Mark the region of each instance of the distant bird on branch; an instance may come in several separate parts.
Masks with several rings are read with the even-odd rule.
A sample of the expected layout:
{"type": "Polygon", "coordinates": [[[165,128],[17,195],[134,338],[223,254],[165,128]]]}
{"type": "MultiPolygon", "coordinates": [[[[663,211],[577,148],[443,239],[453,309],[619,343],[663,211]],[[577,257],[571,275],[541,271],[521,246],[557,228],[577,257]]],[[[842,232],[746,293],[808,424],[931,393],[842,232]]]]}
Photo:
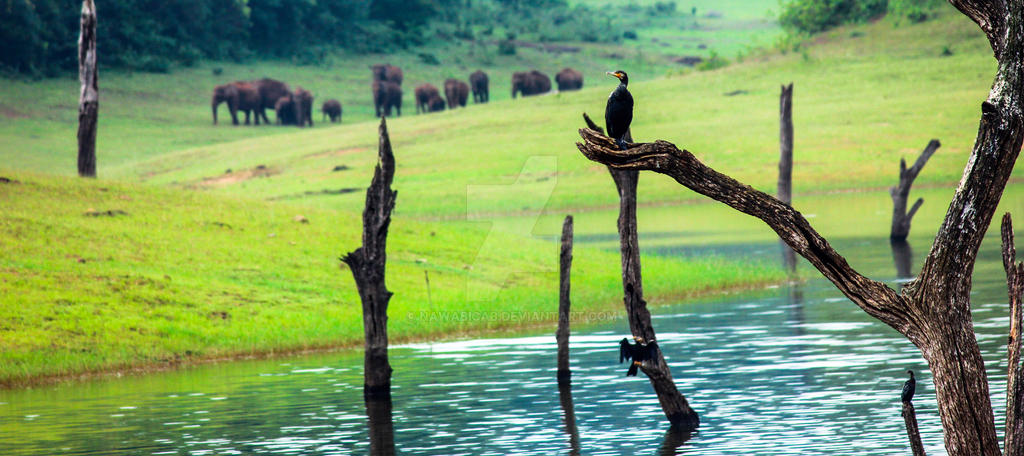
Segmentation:
{"type": "Polygon", "coordinates": [[[635,338],[637,344],[630,344],[628,338],[623,338],[620,342],[620,351],[619,362],[632,359],[632,362],[627,372],[626,376],[636,376],[639,368],[643,361],[653,360],[657,363],[658,355],[658,347],[657,343],[653,341],[645,344],[640,338],[635,338]]]}
{"type": "Polygon", "coordinates": [[[910,403],[915,393],[916,387],[916,382],[913,371],[909,370],[907,372],[910,376],[909,380],[906,381],[903,387],[901,395],[901,401],[904,403],[910,403]]]}

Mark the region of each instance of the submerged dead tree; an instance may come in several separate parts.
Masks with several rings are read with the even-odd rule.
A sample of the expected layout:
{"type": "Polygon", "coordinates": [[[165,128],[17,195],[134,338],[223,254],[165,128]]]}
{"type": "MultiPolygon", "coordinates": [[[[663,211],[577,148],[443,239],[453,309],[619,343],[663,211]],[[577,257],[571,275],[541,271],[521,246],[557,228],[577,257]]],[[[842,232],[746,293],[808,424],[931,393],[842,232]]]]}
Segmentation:
{"type": "Polygon", "coordinates": [[[353,275],[362,304],[365,345],[364,364],[364,396],[368,398],[390,397],[390,379],[392,370],[388,362],[387,307],[392,294],[385,286],[386,244],[389,225],[397,194],[391,187],[395,170],[395,164],[385,121],[382,117],[379,129],[379,141],[378,162],[370,186],[367,191],[363,219],[362,246],[340,259],[349,266],[353,275]]]}
{"type": "MultiPolygon", "coordinates": [[[[988,98],[982,103],[978,135],[961,181],[919,275],[898,292],[855,271],[799,213],[777,199],[741,183],[704,165],[691,153],[665,141],[632,145],[622,152],[611,139],[591,129],[579,130],[584,141],[577,146],[586,157],[622,171],[653,170],[674,178],[684,186],[764,221],[792,248],[805,258],[842,292],[867,313],[895,329],[918,347],[931,369],[948,454],[952,456],[990,456],[1001,455],[984,363],[974,331],[970,301],[971,277],[980,244],[990,224],[1024,140],[1024,2],[1003,0],[950,0],[953,5],[976,22],[986,34],[999,64],[988,98]]],[[[1021,412],[1016,408],[1007,410],[1006,423],[1016,423],[1021,412]]],[[[1020,454],[1019,439],[1006,448],[1007,454],[1020,454]]]]}
{"type": "MultiPolygon", "coordinates": [[[[777,193],[779,200],[786,204],[792,205],[792,176],[794,131],[792,119],[792,97],[793,83],[781,86],[780,101],[780,149],[779,172],[777,183],[777,193]]],[[[794,271],[796,266],[795,252],[780,240],[784,265],[788,271],[794,271]]]]}
{"type": "Polygon", "coordinates": [[[97,22],[95,6],[93,0],[84,0],[82,5],[81,18],[81,30],[78,45],[78,52],[79,74],[81,84],[79,110],[78,145],[78,174],[83,177],[96,177],[96,137],[98,114],[98,81],[96,43],[96,28],[97,22]]]}
{"type": "MultiPolygon", "coordinates": [[[[643,294],[636,216],[638,171],[609,166],[609,170],[616,185],[620,199],[620,212],[618,220],[618,229],[620,237],[621,264],[624,293],[624,301],[632,335],[645,343],[656,342],[656,337],[643,294]]],[[[670,423],[683,429],[696,429],[699,424],[698,414],[690,407],[687,400],[677,389],[661,350],[657,350],[656,359],[644,361],[640,368],[649,378],[664,412],[670,423]]],[[[592,131],[601,129],[584,113],[584,120],[592,131]]],[[[627,133],[624,138],[627,143],[632,143],[631,133],[627,133]]]]}
{"type": "Polygon", "coordinates": [[[567,215],[564,220],[562,233],[560,255],[560,283],[558,328],[556,332],[557,350],[557,380],[560,385],[571,383],[571,372],[569,366],[570,304],[570,277],[572,258],[573,236],[573,219],[572,215],[567,215]]]}
{"type": "Polygon", "coordinates": [[[902,403],[902,414],[910,443],[913,456],[925,456],[923,444],[920,434],[916,414],[915,408],[910,401],[902,403]]]}
{"type": "Polygon", "coordinates": [[[939,140],[932,139],[912,166],[908,170],[905,160],[901,157],[900,166],[899,181],[898,185],[890,188],[890,193],[893,203],[893,212],[890,238],[894,240],[905,240],[909,234],[912,218],[923,203],[923,198],[918,198],[908,212],[907,207],[910,189],[915,179],[929,159],[940,146],[939,140]]]}
{"type": "Polygon", "coordinates": [[[1007,276],[1010,321],[1008,343],[1008,364],[1005,432],[1004,449],[1007,456],[1019,456],[1024,455],[1024,398],[1024,385],[1021,381],[1024,373],[1020,357],[1022,344],[1021,337],[1021,326],[1024,322],[1021,305],[1024,294],[1024,263],[1016,263],[1014,239],[1011,216],[1007,212],[1002,219],[1001,230],[1003,263],[1007,276]]]}

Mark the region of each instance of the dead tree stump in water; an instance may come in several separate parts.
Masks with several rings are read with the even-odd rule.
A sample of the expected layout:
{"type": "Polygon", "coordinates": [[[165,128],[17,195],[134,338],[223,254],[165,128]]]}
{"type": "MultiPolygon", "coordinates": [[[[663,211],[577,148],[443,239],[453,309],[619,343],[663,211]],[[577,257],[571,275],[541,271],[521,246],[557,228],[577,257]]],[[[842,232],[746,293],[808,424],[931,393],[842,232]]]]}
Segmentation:
{"type": "MultiPolygon", "coordinates": [[[[777,183],[777,193],[778,199],[786,204],[792,205],[792,178],[793,156],[793,142],[794,132],[792,118],[792,98],[793,83],[781,86],[780,103],[780,149],[779,172],[777,183]]],[[[785,268],[790,271],[795,271],[796,265],[796,253],[780,239],[780,243],[785,268]]]]}
{"type": "Polygon", "coordinates": [[[893,201],[893,212],[890,239],[905,240],[909,233],[912,218],[923,203],[923,199],[919,198],[908,212],[907,204],[911,187],[918,174],[929,159],[940,146],[939,140],[933,138],[928,144],[911,168],[907,169],[905,160],[901,157],[900,164],[900,172],[898,185],[890,188],[890,194],[893,201]]]}
{"type": "Polygon", "coordinates": [[[369,398],[390,397],[390,377],[392,370],[388,362],[387,315],[387,306],[392,293],[387,290],[385,283],[386,243],[389,224],[397,193],[390,188],[395,173],[395,164],[385,121],[382,117],[379,129],[379,161],[367,192],[363,218],[363,245],[340,259],[348,265],[353,275],[362,304],[365,344],[364,367],[364,397],[369,398]]]}
{"type": "MultiPolygon", "coordinates": [[[[638,170],[621,170],[608,166],[609,171],[616,185],[620,199],[620,212],[618,220],[618,229],[620,237],[621,262],[624,293],[624,301],[632,335],[646,343],[655,342],[656,338],[650,315],[643,297],[636,215],[638,170]]],[[[699,425],[699,416],[689,405],[687,400],[677,389],[661,350],[657,350],[657,359],[642,362],[641,369],[648,377],[656,393],[664,413],[671,423],[684,429],[696,429],[699,425]]],[[[591,129],[603,132],[585,113],[584,120],[591,129]]],[[[632,143],[631,133],[627,132],[623,139],[628,143],[632,143]]]]}
{"type": "Polygon", "coordinates": [[[911,402],[902,402],[902,413],[907,431],[908,437],[910,441],[913,456],[925,456],[925,454],[918,426],[915,409],[911,402]]]}
{"type": "Polygon", "coordinates": [[[1003,263],[1007,276],[1010,322],[1008,341],[1008,366],[1006,408],[1006,419],[1004,437],[1004,456],[1024,456],[1024,385],[1021,381],[1022,369],[1020,357],[1022,343],[1021,338],[1021,326],[1024,322],[1021,305],[1024,294],[1024,263],[1016,263],[1013,229],[1010,214],[1006,213],[1003,217],[1001,227],[1003,263]]]}
{"type": "Polygon", "coordinates": [[[78,46],[79,75],[81,84],[79,110],[79,123],[77,136],[78,142],[78,172],[81,177],[96,177],[96,137],[98,114],[98,81],[96,43],[96,26],[97,22],[95,6],[93,0],[84,0],[82,5],[81,18],[81,28],[78,46]]]}
{"type": "Polygon", "coordinates": [[[560,255],[560,290],[558,328],[556,334],[556,339],[558,347],[557,356],[557,380],[560,385],[571,383],[571,372],[569,366],[569,346],[568,341],[570,333],[569,327],[570,321],[570,277],[572,258],[573,236],[573,219],[571,215],[566,215],[563,225],[560,255]]]}

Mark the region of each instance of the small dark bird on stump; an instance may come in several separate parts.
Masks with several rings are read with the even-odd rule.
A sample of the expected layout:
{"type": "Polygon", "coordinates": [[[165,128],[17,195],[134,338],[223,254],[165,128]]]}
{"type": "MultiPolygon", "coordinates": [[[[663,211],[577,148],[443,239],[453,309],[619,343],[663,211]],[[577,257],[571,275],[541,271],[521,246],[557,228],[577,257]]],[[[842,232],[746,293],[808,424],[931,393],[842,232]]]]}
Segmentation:
{"type": "Polygon", "coordinates": [[[633,116],[633,106],[634,104],[632,96],[627,89],[628,81],[628,75],[619,69],[618,71],[606,73],[617,78],[620,80],[620,84],[610,95],[607,102],[605,115],[606,129],[609,137],[615,139],[620,148],[626,150],[626,145],[624,137],[628,132],[633,116]]]}
{"type": "Polygon", "coordinates": [[[643,343],[642,339],[636,338],[637,344],[630,344],[627,338],[623,338],[620,342],[620,351],[619,362],[621,363],[625,360],[633,359],[626,376],[636,376],[639,368],[644,360],[657,360],[658,352],[657,342],[643,343]]]}
{"type": "Polygon", "coordinates": [[[911,402],[916,390],[916,382],[913,371],[909,370],[907,372],[910,376],[909,380],[906,381],[903,387],[901,396],[901,400],[903,403],[907,403],[911,402]]]}

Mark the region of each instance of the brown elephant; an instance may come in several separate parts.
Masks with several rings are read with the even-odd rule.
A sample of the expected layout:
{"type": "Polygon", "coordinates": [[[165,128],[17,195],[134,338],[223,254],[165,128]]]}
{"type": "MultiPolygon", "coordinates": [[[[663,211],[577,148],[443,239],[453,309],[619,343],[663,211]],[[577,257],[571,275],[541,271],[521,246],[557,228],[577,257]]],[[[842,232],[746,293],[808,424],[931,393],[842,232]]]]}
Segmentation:
{"type": "Polygon", "coordinates": [[[295,116],[296,122],[299,127],[303,127],[308,124],[309,127],[313,127],[312,113],[312,109],[314,97],[312,93],[297,86],[294,92],[291,94],[295,111],[295,116]]]}
{"type": "Polygon", "coordinates": [[[453,78],[449,78],[445,82],[444,86],[445,90],[445,95],[448,105],[448,109],[453,109],[457,107],[465,107],[467,101],[469,90],[469,86],[464,82],[453,78]]]}
{"type": "Polygon", "coordinates": [[[469,81],[473,95],[474,103],[487,103],[489,99],[489,80],[487,74],[480,69],[469,76],[469,81]]]}
{"type": "Polygon", "coordinates": [[[341,122],[342,110],[342,105],[337,99],[329,99],[323,103],[322,107],[323,119],[326,120],[329,115],[331,123],[341,122]]]}
{"type": "Polygon", "coordinates": [[[282,125],[296,125],[297,121],[295,104],[291,94],[280,97],[275,103],[275,109],[277,120],[277,124],[282,125]]]}
{"type": "Polygon", "coordinates": [[[268,78],[263,78],[252,82],[257,89],[261,102],[261,106],[256,110],[257,115],[262,117],[265,124],[269,125],[270,122],[265,113],[265,109],[276,109],[276,104],[280,98],[291,94],[289,87],[283,82],[268,78]]]}
{"type": "Polygon", "coordinates": [[[555,79],[559,91],[565,91],[578,90],[583,87],[583,74],[576,70],[569,68],[565,68],[556,74],[555,79]]]}
{"type": "Polygon", "coordinates": [[[414,91],[416,102],[417,113],[425,113],[429,112],[429,104],[432,98],[440,96],[438,89],[431,84],[425,83],[416,87],[414,91]]]}
{"type": "Polygon", "coordinates": [[[445,110],[445,100],[441,98],[439,94],[436,94],[428,100],[427,105],[429,112],[437,112],[445,110]]]}
{"type": "Polygon", "coordinates": [[[385,116],[386,117],[391,115],[391,109],[396,108],[397,116],[401,116],[402,92],[400,86],[392,82],[375,80],[372,85],[375,109],[377,117],[385,116]]]}
{"type": "MultiPolygon", "coordinates": [[[[259,96],[255,86],[245,82],[237,81],[231,83],[215,86],[213,94],[211,104],[214,125],[218,123],[217,114],[217,109],[221,103],[226,103],[228,107],[232,120],[233,125],[238,125],[237,112],[242,111],[245,115],[245,124],[250,125],[250,112],[256,111],[260,104],[259,96]]],[[[258,113],[255,117],[255,124],[260,125],[258,113]]]]}
{"type": "Polygon", "coordinates": [[[375,81],[389,81],[401,86],[403,79],[403,73],[400,68],[389,64],[376,64],[371,66],[375,81]]]}
{"type": "Polygon", "coordinates": [[[540,94],[549,92],[551,88],[551,82],[549,77],[543,73],[537,70],[532,70],[529,72],[517,72],[512,75],[512,98],[515,98],[517,93],[527,96],[540,94]]]}

